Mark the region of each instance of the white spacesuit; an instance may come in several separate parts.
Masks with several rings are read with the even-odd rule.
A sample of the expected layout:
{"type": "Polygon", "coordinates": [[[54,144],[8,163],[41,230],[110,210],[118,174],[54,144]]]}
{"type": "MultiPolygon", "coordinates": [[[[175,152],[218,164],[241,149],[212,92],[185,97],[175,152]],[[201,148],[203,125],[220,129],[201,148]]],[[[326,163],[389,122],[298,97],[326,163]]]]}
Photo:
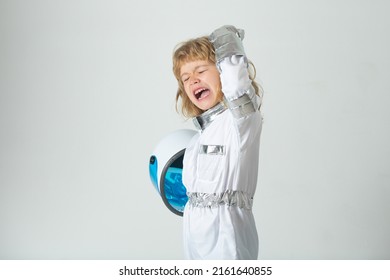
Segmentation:
{"type": "Polygon", "coordinates": [[[257,183],[259,155],[259,145],[262,123],[262,117],[260,111],[260,97],[256,95],[249,76],[247,59],[243,50],[241,42],[244,34],[242,30],[237,30],[233,27],[225,27],[212,32],[210,39],[216,49],[217,66],[220,72],[224,101],[194,119],[196,125],[200,132],[192,138],[185,152],[183,163],[183,182],[187,189],[188,201],[184,209],[183,221],[184,231],[184,247],[186,258],[191,259],[257,259],[258,253],[258,236],[252,210],[252,205],[257,183]]]}

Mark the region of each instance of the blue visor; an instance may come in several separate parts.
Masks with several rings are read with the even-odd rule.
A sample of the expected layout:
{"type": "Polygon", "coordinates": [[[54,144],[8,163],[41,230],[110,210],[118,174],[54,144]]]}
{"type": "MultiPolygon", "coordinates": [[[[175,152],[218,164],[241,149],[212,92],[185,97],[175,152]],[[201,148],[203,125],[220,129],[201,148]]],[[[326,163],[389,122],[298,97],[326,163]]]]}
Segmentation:
{"type": "Polygon", "coordinates": [[[188,199],[186,192],[187,191],[185,187],[182,182],[182,168],[169,167],[166,172],[164,183],[164,194],[167,201],[174,209],[180,212],[183,212],[188,199]]]}

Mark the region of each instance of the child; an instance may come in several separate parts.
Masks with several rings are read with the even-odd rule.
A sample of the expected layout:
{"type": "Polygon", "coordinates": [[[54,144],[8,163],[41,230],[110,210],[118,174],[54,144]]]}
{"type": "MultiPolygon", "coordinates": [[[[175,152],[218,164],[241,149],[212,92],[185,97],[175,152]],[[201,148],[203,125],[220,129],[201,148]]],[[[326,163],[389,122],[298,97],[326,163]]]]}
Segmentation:
{"type": "Polygon", "coordinates": [[[183,182],[187,189],[188,201],[185,207],[183,217],[185,257],[189,259],[258,259],[258,237],[252,210],[252,205],[257,183],[259,148],[262,120],[260,109],[261,100],[258,87],[250,76],[248,70],[248,62],[242,43],[244,32],[232,26],[224,26],[214,31],[209,37],[202,37],[185,42],[176,49],[173,56],[173,71],[179,86],[175,101],[181,101],[183,115],[194,118],[194,124],[201,132],[194,136],[186,150],[183,162],[183,182]]]}

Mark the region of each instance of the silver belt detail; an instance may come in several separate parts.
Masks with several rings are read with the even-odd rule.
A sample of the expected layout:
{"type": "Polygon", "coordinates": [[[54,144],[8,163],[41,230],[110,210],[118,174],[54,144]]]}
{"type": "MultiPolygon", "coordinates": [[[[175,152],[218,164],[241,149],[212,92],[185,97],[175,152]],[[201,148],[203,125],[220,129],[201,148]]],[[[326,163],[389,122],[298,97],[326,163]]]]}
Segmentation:
{"type": "Polygon", "coordinates": [[[234,206],[245,209],[250,210],[252,209],[253,201],[253,197],[251,197],[247,194],[241,191],[233,191],[229,190],[222,193],[207,193],[189,192],[187,193],[189,206],[190,205],[194,207],[206,208],[216,208],[221,205],[234,206]]]}

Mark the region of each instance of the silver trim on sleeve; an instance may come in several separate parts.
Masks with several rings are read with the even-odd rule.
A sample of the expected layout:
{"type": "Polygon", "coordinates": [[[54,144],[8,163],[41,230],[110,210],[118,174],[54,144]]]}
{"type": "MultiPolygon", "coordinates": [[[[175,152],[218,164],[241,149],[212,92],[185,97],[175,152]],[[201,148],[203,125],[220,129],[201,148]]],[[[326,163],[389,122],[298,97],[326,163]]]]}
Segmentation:
{"type": "Polygon", "coordinates": [[[259,106],[258,105],[256,100],[256,96],[253,92],[251,95],[248,91],[241,96],[237,98],[229,100],[225,98],[225,101],[227,106],[230,110],[235,118],[239,119],[249,115],[257,111],[259,106]]]}

